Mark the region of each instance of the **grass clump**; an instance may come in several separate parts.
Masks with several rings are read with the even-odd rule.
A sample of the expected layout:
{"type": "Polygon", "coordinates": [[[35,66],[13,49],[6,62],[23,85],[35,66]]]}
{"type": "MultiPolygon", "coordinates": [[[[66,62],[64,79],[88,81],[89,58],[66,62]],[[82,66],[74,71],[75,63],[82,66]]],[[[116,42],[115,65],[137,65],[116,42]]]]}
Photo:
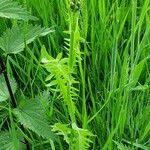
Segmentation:
{"type": "Polygon", "coordinates": [[[0,0],[0,104],[0,149],[5,150],[39,149],[82,150],[92,149],[93,150],[126,150],[131,149],[136,150],[150,150],[150,101],[149,97],[150,77],[149,61],[150,56],[149,52],[150,18],[149,16],[150,0],[133,0],[129,1],[125,0],[112,0],[108,1],[102,0],[68,0],[64,1],[44,0],[0,0]]]}

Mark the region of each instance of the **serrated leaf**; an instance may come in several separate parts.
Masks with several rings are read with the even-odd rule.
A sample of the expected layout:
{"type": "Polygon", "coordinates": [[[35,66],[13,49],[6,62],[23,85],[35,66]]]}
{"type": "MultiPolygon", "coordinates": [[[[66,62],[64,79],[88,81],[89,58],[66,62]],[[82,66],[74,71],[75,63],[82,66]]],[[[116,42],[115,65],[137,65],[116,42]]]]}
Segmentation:
{"type": "Polygon", "coordinates": [[[32,26],[34,25],[29,25],[23,26],[19,25],[19,26],[14,27],[11,29],[7,29],[6,32],[3,33],[2,37],[0,37],[0,48],[5,52],[3,53],[8,54],[12,53],[15,54],[20,52],[24,50],[26,44],[28,44],[34,41],[37,37],[44,36],[47,34],[51,33],[49,32],[54,32],[49,28],[45,28],[38,25],[32,26]]]}
{"type": "Polygon", "coordinates": [[[11,137],[9,132],[5,131],[6,132],[1,132],[0,135],[0,150],[15,150],[15,149],[12,138],[11,137]]]}
{"type": "MultiPolygon", "coordinates": [[[[0,150],[16,150],[15,143],[14,145],[13,137],[11,133],[12,132],[7,131],[4,131],[0,132],[0,150]]],[[[21,145],[21,141],[19,144],[19,138],[17,141],[19,145],[19,149],[21,150],[24,149],[22,143],[21,145]]]]}
{"type": "Polygon", "coordinates": [[[0,17],[10,18],[14,19],[29,20],[29,19],[33,20],[37,20],[37,18],[30,15],[30,13],[24,8],[20,5],[19,6],[18,2],[15,2],[11,0],[0,0],[0,17]]]}
{"type": "Polygon", "coordinates": [[[24,141],[23,137],[17,132],[17,139],[14,140],[13,133],[6,130],[7,131],[1,131],[0,134],[0,150],[15,150],[19,149],[20,150],[24,150],[25,148],[25,144],[24,144],[20,141],[24,141]]]}
{"type": "MultiPolygon", "coordinates": [[[[6,85],[6,83],[4,79],[3,75],[0,75],[0,102],[7,100],[9,98],[9,94],[8,89],[6,85]]],[[[14,79],[12,78],[10,78],[10,82],[13,93],[15,93],[16,89],[17,89],[17,85],[14,79]]]]}
{"type": "Polygon", "coordinates": [[[33,100],[27,100],[24,104],[19,107],[15,109],[14,108],[14,112],[19,121],[24,127],[29,129],[38,134],[38,135],[44,137],[42,138],[52,139],[54,138],[54,134],[51,131],[50,126],[48,120],[48,118],[44,109],[40,101],[35,99],[33,100]]]}

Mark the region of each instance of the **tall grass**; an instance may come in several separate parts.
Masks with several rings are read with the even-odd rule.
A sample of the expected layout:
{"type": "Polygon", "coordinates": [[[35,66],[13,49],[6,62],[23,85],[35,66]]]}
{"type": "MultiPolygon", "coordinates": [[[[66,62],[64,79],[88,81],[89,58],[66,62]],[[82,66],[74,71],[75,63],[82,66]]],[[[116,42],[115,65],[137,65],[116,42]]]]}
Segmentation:
{"type": "MultiPolygon", "coordinates": [[[[53,128],[55,136],[55,140],[48,140],[40,136],[28,129],[22,132],[17,119],[12,120],[11,107],[9,111],[9,120],[5,121],[5,117],[1,117],[1,129],[10,128],[12,133],[15,146],[17,142],[16,128],[22,133],[20,133],[29,143],[31,149],[57,149],[63,150],[70,149],[82,149],[82,147],[77,147],[83,139],[77,142],[72,141],[77,137],[76,131],[87,134],[87,142],[92,150],[124,150],[133,149],[150,150],[150,100],[149,96],[150,92],[150,71],[149,67],[150,49],[149,39],[150,33],[150,0],[58,0],[17,0],[32,13],[31,14],[39,19],[35,21],[29,21],[35,24],[39,24],[46,27],[53,27],[55,32],[38,39],[31,44],[26,46],[24,51],[16,55],[7,56],[7,69],[8,73],[14,76],[17,82],[18,89],[15,95],[18,104],[23,99],[38,99],[40,100],[48,118],[49,123],[53,128]],[[41,62],[41,47],[45,46],[44,51],[46,51],[43,56],[50,62],[45,68],[41,62]],[[50,87],[46,87],[47,82],[45,80],[49,74],[53,74],[50,79],[54,81],[54,85],[50,87]],[[62,136],[57,135],[58,131],[62,136]],[[10,121],[11,126],[7,125],[10,121]],[[73,134],[65,133],[67,131],[73,134]],[[59,69],[63,69],[62,73],[59,69]],[[72,92],[75,96],[71,96],[72,92]],[[46,67],[51,67],[49,70],[46,67]]],[[[16,25],[20,21],[6,19],[1,21],[0,28],[5,31],[5,29],[16,25]]],[[[0,107],[0,111],[4,113],[7,105],[3,104],[0,107]]],[[[28,25],[24,22],[24,26],[28,25]]]]}

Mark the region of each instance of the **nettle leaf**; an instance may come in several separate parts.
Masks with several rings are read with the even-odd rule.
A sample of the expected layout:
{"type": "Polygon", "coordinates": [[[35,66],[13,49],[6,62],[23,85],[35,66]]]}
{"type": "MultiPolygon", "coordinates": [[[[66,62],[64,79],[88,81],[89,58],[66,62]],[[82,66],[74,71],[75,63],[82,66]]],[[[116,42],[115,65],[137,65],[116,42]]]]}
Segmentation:
{"type": "MultiPolygon", "coordinates": [[[[9,94],[8,89],[6,85],[6,83],[4,79],[3,75],[0,75],[0,102],[7,100],[9,98],[9,94]]],[[[10,78],[10,83],[14,94],[16,90],[17,89],[17,85],[15,80],[13,79],[15,78],[10,78]]]]}
{"type": "MultiPolygon", "coordinates": [[[[16,150],[16,149],[13,138],[12,134],[8,131],[4,131],[0,132],[0,150],[16,150]]],[[[19,144],[19,138],[17,141],[19,145],[20,150],[22,149],[21,142],[19,144]]]]}
{"type": "Polygon", "coordinates": [[[21,104],[18,108],[14,109],[14,112],[19,121],[24,127],[29,129],[38,134],[38,135],[44,137],[42,138],[52,139],[54,138],[54,134],[51,131],[47,116],[45,110],[42,105],[40,101],[35,99],[30,99],[32,100],[27,100],[25,103],[21,104]]]}
{"type": "Polygon", "coordinates": [[[20,5],[19,6],[18,2],[15,2],[11,0],[0,0],[0,17],[9,18],[16,19],[27,20],[31,19],[29,20],[37,20],[37,18],[30,15],[30,13],[24,8],[20,5]]]}
{"type": "Polygon", "coordinates": [[[15,150],[19,149],[20,150],[24,150],[25,148],[25,144],[20,141],[24,141],[23,137],[18,131],[17,133],[16,137],[17,136],[14,140],[14,136],[12,132],[7,130],[5,131],[1,131],[0,134],[0,150],[15,150]]]}
{"type": "Polygon", "coordinates": [[[16,54],[24,50],[26,44],[28,44],[34,41],[37,37],[44,36],[54,31],[49,28],[45,28],[38,25],[32,26],[34,25],[27,25],[23,26],[19,25],[15,27],[14,27],[11,29],[7,29],[6,32],[3,33],[2,37],[0,37],[0,47],[4,52],[6,54],[12,54],[10,53],[16,54]]]}
{"type": "Polygon", "coordinates": [[[13,142],[12,137],[11,137],[9,132],[5,131],[6,132],[1,132],[0,135],[0,150],[15,150],[15,148],[13,142]]]}

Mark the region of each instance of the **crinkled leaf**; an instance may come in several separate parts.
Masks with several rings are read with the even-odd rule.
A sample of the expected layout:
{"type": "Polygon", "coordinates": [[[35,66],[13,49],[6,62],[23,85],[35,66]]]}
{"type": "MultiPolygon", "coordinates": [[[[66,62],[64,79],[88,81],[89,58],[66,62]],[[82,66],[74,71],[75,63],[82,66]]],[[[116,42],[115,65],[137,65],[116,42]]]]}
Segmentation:
{"type": "Polygon", "coordinates": [[[0,37],[0,47],[4,52],[6,54],[14,53],[15,54],[20,52],[24,50],[26,44],[28,44],[34,41],[37,37],[44,36],[54,31],[49,28],[45,28],[38,25],[32,26],[34,25],[29,25],[23,26],[19,25],[19,26],[14,27],[11,29],[7,29],[6,32],[3,33],[2,37],[0,37]]]}
{"type": "Polygon", "coordinates": [[[27,20],[31,19],[34,20],[38,18],[31,16],[29,12],[24,8],[17,3],[19,2],[15,2],[11,0],[0,0],[0,17],[10,18],[15,19],[27,20]]]}
{"type": "Polygon", "coordinates": [[[21,150],[25,150],[25,144],[24,144],[20,141],[24,141],[23,137],[22,136],[19,132],[15,132],[17,133],[16,137],[17,136],[14,140],[14,136],[13,133],[6,130],[7,131],[4,131],[0,132],[0,150],[17,150],[17,149],[21,150]]]}
{"type": "MultiPolygon", "coordinates": [[[[4,131],[0,132],[0,150],[16,150],[16,146],[15,145],[16,143],[14,143],[13,134],[12,136],[11,132],[7,131],[4,131]]],[[[24,143],[23,145],[20,141],[19,143],[19,138],[21,141],[21,136],[20,138],[17,134],[17,139],[18,137],[17,141],[18,147],[19,145],[19,150],[23,150],[24,148],[24,143]]]]}
{"type": "MultiPolygon", "coordinates": [[[[6,83],[4,79],[3,75],[0,75],[0,102],[7,100],[9,98],[9,94],[8,89],[6,85],[6,83]]],[[[10,82],[13,93],[15,93],[16,89],[17,89],[17,85],[14,79],[12,78],[10,78],[10,82]]]]}
{"type": "Polygon", "coordinates": [[[44,109],[40,101],[35,99],[33,100],[28,100],[17,108],[15,110],[14,108],[14,113],[15,113],[20,123],[23,124],[24,127],[29,129],[33,131],[44,138],[51,139],[55,138],[54,137],[53,133],[51,131],[50,126],[48,120],[48,118],[44,109]]]}
{"type": "Polygon", "coordinates": [[[15,150],[15,148],[11,137],[9,132],[1,132],[0,135],[0,150],[15,150]]]}

